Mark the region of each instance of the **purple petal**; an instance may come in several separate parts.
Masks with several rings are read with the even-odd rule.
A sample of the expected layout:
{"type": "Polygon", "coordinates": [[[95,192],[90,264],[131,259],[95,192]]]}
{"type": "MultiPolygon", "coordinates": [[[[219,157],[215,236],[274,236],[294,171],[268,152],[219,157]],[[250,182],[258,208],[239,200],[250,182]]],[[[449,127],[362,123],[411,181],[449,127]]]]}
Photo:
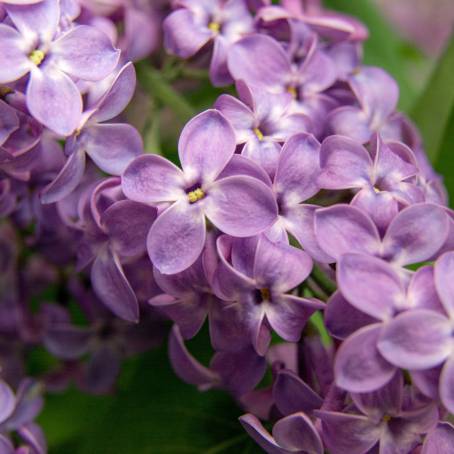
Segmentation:
{"type": "Polygon", "coordinates": [[[1,398],[0,400],[1,404],[0,411],[0,423],[6,420],[13,412],[16,405],[16,399],[14,394],[11,389],[4,381],[0,380],[0,394],[1,398]]]}
{"type": "Polygon", "coordinates": [[[279,420],[273,427],[273,436],[278,444],[283,448],[293,452],[302,452],[314,454],[323,454],[324,451],[322,442],[318,433],[311,420],[303,413],[296,413],[279,420]]]}
{"type": "Polygon", "coordinates": [[[205,210],[207,216],[213,224],[225,233],[238,237],[246,237],[255,235],[264,231],[277,219],[278,207],[270,188],[260,181],[248,176],[231,176],[217,181],[208,188],[207,203],[205,210]]]}
{"type": "Polygon", "coordinates": [[[403,210],[394,218],[389,227],[383,240],[383,246],[385,251],[385,255],[392,255],[393,261],[401,265],[405,265],[422,262],[431,258],[442,247],[446,240],[449,232],[449,219],[443,208],[432,204],[424,203],[411,206],[403,210]]]}
{"type": "Polygon", "coordinates": [[[395,373],[396,369],[381,356],[377,348],[377,343],[382,328],[382,324],[374,324],[360,329],[344,341],[337,353],[334,367],[336,379],[336,384],[340,387],[349,391],[358,393],[373,391],[383,386],[391,380],[395,373]]]}
{"type": "Polygon", "coordinates": [[[132,161],[136,157],[143,153],[143,145],[141,137],[138,131],[132,126],[128,124],[97,124],[84,129],[82,141],[85,143],[87,153],[90,157],[101,170],[112,175],[120,175],[132,161]]]}
{"type": "Polygon", "coordinates": [[[50,204],[61,200],[73,192],[82,180],[84,174],[86,158],[85,157],[85,152],[81,149],[74,152],[68,159],[56,178],[43,189],[40,195],[40,199],[43,204],[50,204]]]}
{"type": "Polygon", "coordinates": [[[184,128],[180,136],[178,147],[180,160],[184,171],[187,176],[195,180],[202,179],[204,183],[214,181],[219,174],[224,168],[235,152],[236,142],[234,130],[226,118],[218,111],[212,109],[201,113],[189,121],[184,128]]]}
{"type": "Polygon", "coordinates": [[[439,382],[440,376],[442,369],[442,365],[436,367],[431,369],[427,369],[419,371],[411,371],[411,376],[412,382],[417,389],[421,391],[422,394],[434,400],[439,400],[439,382]]]}
{"type": "Polygon", "coordinates": [[[319,409],[323,403],[323,399],[316,393],[300,378],[294,373],[288,370],[283,370],[278,373],[273,386],[273,395],[275,403],[281,413],[287,415],[301,411],[309,413],[315,409],[319,409]]]}
{"type": "Polygon", "coordinates": [[[38,33],[41,40],[44,42],[50,41],[53,37],[56,31],[60,17],[60,8],[58,0],[44,0],[35,4],[29,4],[25,7],[21,5],[9,5],[6,7],[8,15],[21,34],[28,39],[37,38],[38,33]]]}
{"type": "Polygon", "coordinates": [[[277,194],[281,195],[284,201],[294,202],[296,201],[301,202],[307,200],[318,192],[319,188],[316,182],[315,176],[319,171],[319,155],[320,145],[313,135],[302,133],[293,136],[286,142],[281,152],[276,173],[274,180],[274,187],[277,194]]]}
{"type": "Polygon", "coordinates": [[[27,89],[27,106],[33,116],[50,129],[59,134],[65,136],[70,135],[79,125],[82,112],[82,98],[75,84],[67,75],[55,68],[49,65],[42,69],[33,69],[27,89]]]}
{"type": "Polygon", "coordinates": [[[349,303],[346,300],[338,290],[329,298],[324,314],[324,321],[327,329],[332,336],[342,340],[346,338],[362,327],[378,322],[378,320],[357,309],[349,303]]]}
{"type": "Polygon", "coordinates": [[[210,79],[213,85],[217,87],[228,85],[232,82],[232,78],[230,75],[227,65],[227,57],[229,45],[228,41],[222,36],[218,36],[215,38],[214,43],[212,57],[210,64],[209,71],[210,79]]]}
{"type": "Polygon", "coordinates": [[[32,69],[33,65],[31,62],[26,56],[23,50],[23,40],[20,34],[13,28],[3,24],[0,24],[0,83],[5,83],[12,82],[19,79],[32,69]]]}
{"type": "Polygon", "coordinates": [[[440,422],[433,430],[429,432],[425,439],[421,453],[422,454],[439,454],[448,453],[450,449],[454,446],[454,427],[450,423],[446,422],[440,422]]]}
{"type": "Polygon", "coordinates": [[[93,288],[97,295],[109,309],[119,317],[125,320],[133,322],[137,322],[139,317],[139,309],[137,300],[134,291],[125,276],[120,263],[118,257],[112,253],[110,249],[107,248],[99,254],[92,265],[91,274],[91,279],[93,288]]]}
{"type": "Polygon", "coordinates": [[[164,45],[168,52],[179,56],[183,58],[187,58],[193,55],[208,42],[212,35],[209,29],[201,24],[197,23],[195,15],[190,11],[186,9],[179,9],[168,16],[163,23],[164,39],[164,45]]]}
{"type": "Polygon", "coordinates": [[[311,271],[313,264],[310,256],[300,249],[294,247],[283,243],[276,244],[271,242],[263,235],[259,241],[256,250],[253,271],[253,277],[262,288],[268,288],[273,292],[280,293],[284,293],[294,288],[307,278],[311,271]],[[279,262],[280,266],[276,266],[279,262]]]}
{"type": "Polygon", "coordinates": [[[440,377],[440,397],[442,402],[446,408],[450,413],[454,413],[454,355],[451,354],[451,356],[446,363],[443,368],[440,377]]]}
{"type": "Polygon", "coordinates": [[[136,256],[146,252],[146,242],[148,233],[157,216],[157,209],[137,202],[126,200],[122,200],[111,205],[103,214],[101,221],[108,235],[114,250],[123,256],[136,256]]]}
{"type": "Polygon", "coordinates": [[[317,180],[320,186],[327,189],[341,189],[362,187],[371,181],[372,165],[372,160],[366,149],[357,142],[347,137],[341,136],[331,136],[323,141],[320,153],[320,161],[321,173],[317,180]]]}
{"type": "Polygon", "coordinates": [[[246,431],[254,440],[266,453],[271,454],[286,454],[290,451],[288,451],[281,449],[275,440],[263,426],[257,417],[251,414],[247,414],[240,417],[239,420],[242,425],[246,431]]]}
{"type": "Polygon", "coordinates": [[[44,433],[38,425],[34,423],[29,423],[20,428],[18,432],[24,440],[28,444],[32,447],[34,453],[39,454],[47,454],[47,445],[44,433]]]}
{"type": "Polygon", "coordinates": [[[345,454],[363,454],[369,451],[377,442],[380,436],[380,427],[372,423],[369,419],[364,416],[325,411],[315,411],[316,415],[322,420],[322,426],[323,440],[327,448],[334,453],[345,454]]]}
{"type": "Polygon", "coordinates": [[[224,178],[230,176],[239,175],[243,175],[250,176],[259,180],[271,187],[272,184],[269,176],[264,169],[248,158],[244,156],[238,154],[234,154],[230,161],[219,175],[218,179],[224,178]]]}
{"type": "Polygon", "coordinates": [[[222,113],[232,125],[235,131],[237,143],[244,143],[251,136],[250,131],[254,126],[254,115],[250,108],[238,99],[230,95],[222,94],[217,100],[214,107],[222,113]]]}
{"type": "Polygon", "coordinates": [[[331,112],[327,120],[330,129],[334,134],[348,137],[361,144],[368,142],[371,136],[372,132],[370,129],[368,119],[366,113],[356,107],[344,106],[336,109],[331,112]]]}
{"type": "Polygon", "coordinates": [[[440,364],[448,357],[451,351],[452,340],[451,333],[452,329],[448,319],[439,313],[423,309],[415,309],[401,314],[384,326],[378,344],[379,351],[387,360],[399,367],[416,370],[431,368],[440,364]]]}
{"type": "Polygon", "coordinates": [[[10,135],[19,128],[19,119],[15,109],[11,107],[5,102],[0,100],[0,146],[3,145],[10,135]]]}
{"type": "Polygon", "coordinates": [[[89,342],[92,337],[93,333],[92,331],[83,327],[69,325],[63,324],[51,326],[45,335],[44,340],[44,344],[49,351],[58,358],[69,359],[71,360],[79,358],[87,352],[89,347],[89,342]]]}
{"type": "Polygon", "coordinates": [[[300,339],[302,331],[308,319],[312,316],[315,311],[323,308],[323,304],[310,300],[291,295],[278,295],[273,298],[270,306],[266,308],[266,317],[274,331],[285,340],[291,342],[296,342],[300,339]]]}
{"type": "Polygon", "coordinates": [[[218,377],[216,373],[199,363],[189,352],[184,344],[181,334],[175,324],[171,331],[169,339],[169,355],[170,361],[175,372],[179,377],[181,379],[187,383],[207,388],[218,381],[218,377]]]}
{"type": "Polygon", "coordinates": [[[95,27],[83,25],[79,25],[69,30],[52,43],[51,47],[52,57],[58,67],[67,74],[75,78],[92,81],[100,80],[106,77],[115,69],[120,55],[120,51],[114,49],[108,36],[95,27]]]}
{"type": "Polygon", "coordinates": [[[220,352],[216,353],[211,362],[210,367],[221,376],[222,383],[225,388],[237,396],[240,396],[252,390],[262,379],[265,373],[267,365],[264,357],[258,355],[253,348],[249,346],[241,350],[232,352],[220,352]]]}
{"type": "Polygon", "coordinates": [[[416,271],[416,272],[412,277],[407,290],[407,298],[410,308],[422,308],[437,311],[444,313],[440,300],[438,296],[434,279],[434,268],[431,266],[423,266],[416,271]]]}
{"type": "Polygon", "coordinates": [[[117,116],[126,108],[135,92],[136,82],[136,75],[134,65],[130,62],[122,67],[116,76],[110,87],[98,102],[96,110],[90,119],[92,119],[98,122],[103,122],[111,119],[117,116]]]}
{"type": "Polygon", "coordinates": [[[256,163],[261,167],[272,177],[274,176],[277,166],[281,149],[280,143],[268,140],[260,140],[256,138],[253,138],[247,142],[243,148],[241,154],[256,163]]]}
{"type": "Polygon", "coordinates": [[[278,42],[269,36],[255,34],[246,37],[237,42],[230,47],[228,57],[228,65],[230,72],[235,80],[242,79],[248,84],[268,87],[273,91],[281,92],[284,88],[286,78],[291,70],[289,58],[278,42]]]}
{"type": "Polygon", "coordinates": [[[173,201],[185,196],[183,188],[184,184],[184,177],[182,171],[172,163],[161,156],[153,154],[146,154],[135,159],[126,169],[122,177],[122,189],[125,195],[130,199],[138,202],[147,203],[155,203],[173,201]]]}
{"type": "Polygon", "coordinates": [[[435,264],[434,271],[435,283],[436,289],[441,300],[444,308],[450,317],[454,319],[454,278],[453,280],[454,272],[454,252],[447,252],[437,260],[435,264]]]}
{"type": "Polygon", "coordinates": [[[205,242],[206,232],[205,219],[203,213],[198,206],[189,205],[187,201],[181,201],[174,204],[163,212],[157,219],[150,230],[147,240],[147,247],[150,258],[152,262],[161,273],[166,274],[173,274],[185,270],[196,261],[203,249],[205,242]]]}
{"type": "Polygon", "coordinates": [[[158,309],[174,322],[178,327],[184,339],[190,339],[198,333],[202,326],[206,318],[208,307],[207,301],[205,301],[199,296],[195,294],[188,294],[185,298],[177,299],[168,295],[163,294],[152,298],[149,302],[152,306],[158,309]]]}
{"type": "Polygon", "coordinates": [[[390,319],[401,303],[406,298],[404,285],[399,275],[395,272],[393,267],[383,260],[370,256],[362,254],[345,254],[339,258],[337,271],[337,275],[339,287],[343,295],[349,303],[372,317],[382,320],[390,319]]]}
{"type": "Polygon", "coordinates": [[[315,212],[315,234],[319,243],[321,248],[328,254],[337,260],[343,254],[350,252],[362,252],[373,255],[378,253],[380,248],[380,237],[377,228],[370,218],[360,210],[352,206],[340,204],[327,208],[320,209],[315,212]]]}
{"type": "Polygon", "coordinates": [[[17,452],[9,439],[2,435],[0,435],[0,452],[3,454],[22,454],[17,452]]]}

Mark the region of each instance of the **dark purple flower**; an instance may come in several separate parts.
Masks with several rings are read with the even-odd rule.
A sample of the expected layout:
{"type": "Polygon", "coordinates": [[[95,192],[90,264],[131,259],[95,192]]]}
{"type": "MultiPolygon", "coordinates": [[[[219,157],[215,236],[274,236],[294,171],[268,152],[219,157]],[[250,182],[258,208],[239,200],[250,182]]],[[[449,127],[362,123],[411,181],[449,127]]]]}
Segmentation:
{"type": "Polygon", "coordinates": [[[232,127],[222,114],[214,110],[209,110],[192,119],[185,127],[180,137],[179,146],[179,155],[183,171],[162,157],[155,155],[147,155],[138,158],[129,165],[122,178],[122,187],[126,196],[132,200],[149,204],[170,203],[169,207],[161,213],[149,232],[147,246],[151,260],[161,273],[172,274],[185,270],[199,257],[205,243],[206,231],[205,216],[222,231],[233,236],[242,237],[252,236],[263,231],[273,223],[277,215],[277,204],[269,188],[258,179],[242,175],[237,175],[220,178],[219,176],[234,154],[236,141],[232,127]]]}

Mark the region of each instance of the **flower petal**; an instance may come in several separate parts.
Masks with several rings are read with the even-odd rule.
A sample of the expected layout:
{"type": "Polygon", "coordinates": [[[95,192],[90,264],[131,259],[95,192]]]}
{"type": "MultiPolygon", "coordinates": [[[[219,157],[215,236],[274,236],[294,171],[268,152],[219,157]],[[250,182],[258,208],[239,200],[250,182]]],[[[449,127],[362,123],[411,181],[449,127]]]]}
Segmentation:
{"type": "Polygon", "coordinates": [[[259,180],[248,176],[232,176],[218,180],[209,187],[205,209],[206,214],[212,223],[225,233],[238,237],[246,237],[255,235],[264,231],[277,219],[278,207],[270,188],[259,180]]]}
{"type": "Polygon", "coordinates": [[[23,40],[20,34],[13,28],[4,24],[0,24],[0,83],[5,83],[12,82],[19,79],[27,73],[33,66],[30,60],[26,57],[23,40]]]}
{"type": "Polygon", "coordinates": [[[451,353],[451,356],[443,367],[440,378],[440,397],[443,404],[451,414],[454,412],[454,357],[451,353]]]}
{"type": "Polygon", "coordinates": [[[32,71],[26,94],[27,106],[33,116],[50,129],[59,134],[64,136],[68,136],[78,127],[82,112],[82,98],[75,84],[69,77],[59,70],[49,66],[47,66],[42,69],[33,69],[32,71]]]}
{"type": "Polygon", "coordinates": [[[339,387],[351,392],[370,392],[378,389],[390,381],[396,372],[396,368],[385,360],[380,354],[377,348],[377,343],[382,328],[382,324],[376,324],[361,328],[343,342],[337,353],[334,367],[336,380],[336,383],[339,387]]]}
{"type": "Polygon", "coordinates": [[[393,267],[385,261],[374,257],[363,254],[344,254],[339,259],[337,271],[337,275],[339,287],[343,295],[351,305],[371,316],[381,320],[385,320],[393,316],[399,305],[406,298],[404,285],[399,275],[395,272],[393,267]]]}
{"type": "Polygon", "coordinates": [[[361,144],[368,142],[372,134],[369,124],[367,116],[363,111],[356,107],[348,106],[344,106],[334,109],[329,115],[327,120],[329,127],[333,134],[349,137],[350,138],[361,144]]]}
{"type": "Polygon", "coordinates": [[[227,164],[234,154],[236,146],[236,140],[234,130],[226,118],[218,111],[211,109],[198,115],[189,121],[184,128],[180,136],[178,147],[179,157],[184,171],[187,176],[196,181],[201,179],[203,183],[214,181],[227,164]]]}
{"type": "Polygon", "coordinates": [[[166,274],[174,274],[182,271],[186,269],[196,261],[203,249],[205,242],[206,232],[205,219],[202,211],[196,206],[190,206],[187,201],[180,201],[167,208],[157,219],[150,230],[147,240],[147,247],[150,258],[152,262],[161,273],[166,274]]]}
{"type": "Polygon", "coordinates": [[[122,189],[125,195],[130,199],[138,202],[147,203],[154,203],[174,201],[185,195],[183,189],[184,184],[184,176],[180,169],[172,163],[161,156],[153,154],[146,154],[135,159],[126,169],[122,177],[122,189]]]}
{"type": "Polygon", "coordinates": [[[5,421],[13,412],[15,408],[16,404],[16,400],[15,396],[13,392],[7,383],[0,379],[0,400],[1,404],[0,409],[0,422],[5,421]]]}
{"type": "Polygon", "coordinates": [[[451,354],[452,346],[451,327],[448,319],[439,313],[423,309],[415,309],[401,314],[384,326],[378,342],[378,348],[381,354],[390,362],[396,366],[413,370],[428,369],[440,364],[451,354]]]}
{"type": "Polygon", "coordinates": [[[118,257],[106,247],[96,258],[92,266],[91,273],[91,280],[95,293],[108,308],[119,317],[125,320],[133,322],[137,322],[139,318],[139,306],[134,291],[125,276],[120,263],[118,257]]]}
{"type": "Polygon", "coordinates": [[[115,50],[108,36],[96,27],[84,25],[78,25],[62,35],[56,40],[51,45],[52,58],[60,70],[75,78],[91,81],[98,81],[108,76],[115,68],[118,62],[120,54],[120,50],[115,50]]]}
{"type": "Polygon", "coordinates": [[[433,430],[429,432],[425,439],[422,449],[421,454],[440,454],[447,453],[454,445],[454,427],[450,423],[446,422],[440,422],[433,430]]]}
{"type": "Polygon", "coordinates": [[[377,228],[369,217],[359,209],[349,205],[339,204],[331,207],[320,209],[315,212],[315,234],[322,250],[337,260],[343,254],[350,252],[361,252],[373,255],[378,253],[380,249],[380,237],[377,228]]]}
{"type": "Polygon", "coordinates": [[[143,144],[142,139],[138,131],[132,125],[119,123],[117,124],[98,124],[85,128],[83,132],[83,140],[85,144],[87,153],[90,157],[101,170],[112,175],[119,175],[123,172],[133,159],[143,153],[143,144]]]}
{"type": "Polygon", "coordinates": [[[437,260],[434,267],[435,286],[444,308],[451,318],[454,318],[454,252],[447,252],[437,260]]]}
{"type": "Polygon", "coordinates": [[[239,420],[243,427],[246,431],[253,439],[266,453],[271,454],[286,454],[292,452],[281,449],[275,440],[263,426],[259,419],[255,416],[251,414],[247,414],[240,417],[239,420]]]}
{"type": "Polygon", "coordinates": [[[342,189],[362,187],[370,182],[371,177],[373,162],[367,150],[356,141],[344,136],[330,136],[323,141],[320,152],[320,161],[321,173],[318,178],[318,183],[322,188],[329,189],[342,189]]]}

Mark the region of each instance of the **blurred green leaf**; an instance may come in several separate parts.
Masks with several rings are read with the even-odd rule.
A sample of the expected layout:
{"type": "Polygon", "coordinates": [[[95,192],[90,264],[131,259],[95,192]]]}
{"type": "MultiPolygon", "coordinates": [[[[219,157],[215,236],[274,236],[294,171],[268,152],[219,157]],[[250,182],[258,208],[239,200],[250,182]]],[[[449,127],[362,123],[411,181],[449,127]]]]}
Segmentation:
{"type": "MultiPolygon", "coordinates": [[[[442,149],[441,145],[443,140],[450,135],[446,130],[454,104],[454,80],[453,76],[454,68],[454,37],[452,37],[450,42],[443,53],[430,78],[423,93],[417,102],[412,112],[412,116],[419,128],[423,137],[425,149],[430,159],[436,164],[437,158],[442,149]]],[[[441,169],[447,178],[453,177],[447,174],[449,168],[441,169]]],[[[451,146],[453,142],[451,134],[451,146]]],[[[451,159],[451,167],[454,162],[451,159]]],[[[446,156],[443,158],[446,163],[446,156]]]]}

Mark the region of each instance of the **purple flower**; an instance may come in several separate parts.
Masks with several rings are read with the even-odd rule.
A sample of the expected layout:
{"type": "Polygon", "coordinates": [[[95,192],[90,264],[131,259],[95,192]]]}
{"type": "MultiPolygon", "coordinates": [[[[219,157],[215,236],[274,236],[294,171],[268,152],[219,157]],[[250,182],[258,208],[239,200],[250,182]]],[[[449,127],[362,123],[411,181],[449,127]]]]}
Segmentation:
{"type": "Polygon", "coordinates": [[[33,116],[42,123],[60,135],[69,135],[76,129],[80,121],[82,110],[82,98],[73,79],[92,80],[99,80],[107,76],[116,66],[120,53],[113,48],[108,37],[96,28],[82,25],[74,27],[59,35],[60,6],[58,0],[45,0],[33,5],[7,5],[6,9],[9,17],[16,28],[0,23],[0,83],[14,82],[30,72],[30,78],[27,85],[27,106],[33,116]]]}
{"type": "Polygon", "coordinates": [[[206,231],[205,216],[222,231],[232,236],[243,237],[255,235],[265,230],[275,221],[277,214],[277,204],[270,189],[262,182],[255,178],[243,175],[237,175],[220,178],[220,174],[233,156],[235,149],[235,137],[233,129],[223,115],[217,111],[209,110],[197,116],[186,125],[179,139],[179,155],[183,171],[160,156],[150,155],[139,157],[129,165],[122,178],[122,187],[126,196],[132,200],[148,204],[169,203],[169,207],[161,213],[150,230],[147,241],[147,247],[152,262],[162,274],[172,274],[185,270],[199,257],[205,243],[206,231]]]}
{"type": "Polygon", "coordinates": [[[454,446],[454,427],[450,423],[442,421],[434,428],[428,433],[425,439],[422,449],[421,454],[446,453],[454,446]]]}
{"type": "Polygon", "coordinates": [[[321,419],[322,435],[326,448],[333,454],[364,454],[377,447],[383,452],[412,452],[420,440],[421,435],[427,433],[436,423],[438,419],[437,405],[431,404],[420,406],[405,404],[402,374],[398,372],[388,385],[373,393],[351,395],[357,413],[320,410],[315,411],[316,416],[321,419]]]}
{"type": "Polygon", "coordinates": [[[322,454],[324,450],[322,441],[313,423],[304,413],[300,412],[285,417],[276,422],[272,431],[272,435],[266,430],[258,419],[254,415],[250,414],[243,415],[239,419],[244,428],[247,432],[264,451],[271,454],[309,453],[318,454],[322,454]]]}
{"type": "Polygon", "coordinates": [[[417,187],[414,177],[418,174],[416,159],[410,149],[402,144],[397,142],[384,143],[378,135],[373,139],[371,153],[358,143],[351,139],[343,136],[331,136],[323,141],[320,153],[320,162],[321,172],[317,181],[321,188],[338,190],[343,189],[353,189],[357,191],[351,203],[368,213],[381,230],[385,230],[400,209],[400,205],[409,205],[424,201],[424,195],[421,189],[417,187]]]}
{"type": "Polygon", "coordinates": [[[382,238],[373,220],[363,211],[351,205],[339,204],[317,210],[315,214],[315,235],[321,249],[335,260],[339,259],[344,253],[355,252],[381,257],[399,267],[421,262],[431,259],[442,247],[446,243],[450,229],[450,220],[443,207],[428,203],[419,203],[405,208],[396,215],[389,225],[382,238]]]}
{"type": "Polygon", "coordinates": [[[281,144],[293,135],[299,132],[310,130],[310,120],[305,114],[293,113],[290,109],[292,98],[290,94],[278,94],[267,93],[265,97],[262,90],[247,85],[239,80],[236,85],[240,100],[230,95],[221,95],[214,105],[231,123],[235,131],[237,144],[242,145],[241,154],[253,160],[263,167],[271,177],[274,177],[281,148],[281,144]]]}
{"type": "Polygon", "coordinates": [[[214,85],[222,86],[230,83],[231,79],[227,66],[227,55],[230,44],[247,34],[253,31],[253,19],[250,14],[245,0],[179,0],[175,3],[180,7],[166,18],[163,24],[164,34],[164,45],[169,52],[184,58],[188,58],[194,55],[209,42],[213,42],[213,53],[210,66],[210,78],[214,85]]]}
{"type": "Polygon", "coordinates": [[[454,252],[450,252],[441,256],[434,265],[434,277],[435,287],[441,301],[445,314],[436,311],[423,308],[419,308],[403,313],[385,326],[378,341],[378,348],[381,354],[391,363],[399,367],[414,370],[420,370],[429,369],[444,364],[440,377],[439,391],[442,402],[450,412],[454,412],[454,396],[453,392],[454,374],[453,336],[454,302],[454,288],[453,284],[454,268],[454,252]]]}
{"type": "Polygon", "coordinates": [[[388,75],[384,70],[374,67],[362,67],[357,72],[350,76],[349,81],[350,86],[359,104],[358,106],[344,106],[332,111],[328,119],[329,124],[333,133],[347,136],[361,143],[368,142],[372,134],[386,128],[390,116],[396,109],[399,94],[399,90],[397,85],[393,78],[388,75]]]}
{"type": "Polygon", "coordinates": [[[101,170],[112,175],[120,175],[134,158],[143,152],[142,140],[137,130],[128,124],[118,123],[103,123],[113,118],[123,111],[134,94],[135,82],[135,72],[133,64],[129,62],[118,73],[108,89],[97,103],[84,113],[75,133],[67,138],[65,152],[69,157],[57,176],[41,193],[41,202],[46,203],[51,203],[61,200],[72,192],[79,184],[83,177],[85,168],[86,152],[101,170]]]}
{"type": "Polygon", "coordinates": [[[300,338],[302,330],[309,317],[318,309],[323,309],[323,303],[287,293],[305,280],[312,270],[312,261],[308,254],[301,250],[284,243],[273,243],[263,235],[261,237],[242,240],[235,240],[225,236],[220,237],[217,242],[219,255],[221,260],[215,274],[214,288],[217,295],[221,298],[232,303],[225,311],[233,312],[241,325],[245,327],[244,336],[248,337],[259,355],[264,355],[269,347],[271,328],[285,340],[295,342],[300,338]]]}

